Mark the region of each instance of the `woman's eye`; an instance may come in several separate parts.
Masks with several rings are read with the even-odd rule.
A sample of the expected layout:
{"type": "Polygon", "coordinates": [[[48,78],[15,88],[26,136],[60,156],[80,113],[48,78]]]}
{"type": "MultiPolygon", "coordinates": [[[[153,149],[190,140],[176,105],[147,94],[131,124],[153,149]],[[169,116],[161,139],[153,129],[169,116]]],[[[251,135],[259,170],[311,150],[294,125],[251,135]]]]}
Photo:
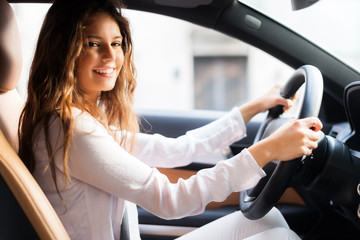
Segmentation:
{"type": "Polygon", "coordinates": [[[120,42],[116,42],[112,43],[112,46],[119,47],[123,46],[122,45],[122,43],[120,42]]]}
{"type": "Polygon", "coordinates": [[[90,47],[98,47],[101,45],[99,43],[93,42],[89,42],[88,45],[90,47]]]}

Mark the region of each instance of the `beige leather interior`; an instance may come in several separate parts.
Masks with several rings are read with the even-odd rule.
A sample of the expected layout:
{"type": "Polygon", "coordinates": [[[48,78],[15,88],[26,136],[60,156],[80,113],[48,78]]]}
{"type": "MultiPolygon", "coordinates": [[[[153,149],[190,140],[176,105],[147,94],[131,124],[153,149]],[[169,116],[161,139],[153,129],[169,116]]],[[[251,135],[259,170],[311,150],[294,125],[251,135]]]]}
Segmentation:
{"type": "Polygon", "coordinates": [[[0,91],[9,91],[16,88],[20,77],[22,65],[22,58],[21,43],[18,30],[17,22],[11,7],[5,0],[0,0],[0,42],[0,57],[1,61],[0,70],[0,91]]]}
{"type": "Polygon", "coordinates": [[[12,148],[5,139],[4,135],[0,131],[0,174],[13,194],[40,238],[41,239],[70,239],[66,231],[54,210],[39,186],[26,167],[12,148]]]}
{"type": "Polygon", "coordinates": [[[22,67],[22,57],[21,44],[16,19],[10,5],[5,0],[0,0],[0,76],[0,128],[11,146],[17,151],[18,147],[17,138],[18,120],[23,104],[23,100],[15,89],[19,81],[22,67]]]}
{"type": "Polygon", "coordinates": [[[19,118],[23,105],[23,101],[16,89],[6,92],[0,92],[0,128],[4,135],[6,139],[14,150],[17,152],[18,150],[18,132],[17,134],[19,118]]]}
{"type": "MultiPolygon", "coordinates": [[[[18,121],[24,102],[17,91],[16,88],[20,77],[22,65],[22,54],[19,34],[15,16],[10,5],[4,0],[0,0],[0,101],[0,168],[1,180],[3,180],[25,214],[40,239],[70,239],[60,220],[43,192],[17,154],[18,146],[17,134],[18,128],[18,121]]],[[[1,191],[0,198],[4,198],[4,195],[1,191]]],[[[9,228],[15,226],[4,226],[9,228]]]]}

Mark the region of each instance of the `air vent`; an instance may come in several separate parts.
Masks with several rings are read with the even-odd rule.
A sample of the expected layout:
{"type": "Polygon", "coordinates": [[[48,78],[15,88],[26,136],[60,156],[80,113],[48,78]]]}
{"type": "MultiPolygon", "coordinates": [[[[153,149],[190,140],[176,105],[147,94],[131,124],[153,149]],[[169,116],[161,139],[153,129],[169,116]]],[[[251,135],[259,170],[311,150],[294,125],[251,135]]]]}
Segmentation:
{"type": "Polygon", "coordinates": [[[330,130],[328,134],[328,135],[337,139],[341,141],[343,141],[349,137],[351,133],[351,131],[350,124],[347,122],[341,122],[343,123],[338,123],[333,125],[330,130]]]}
{"type": "Polygon", "coordinates": [[[336,138],[338,134],[338,131],[334,130],[336,131],[332,130],[329,134],[330,136],[336,138]]]}

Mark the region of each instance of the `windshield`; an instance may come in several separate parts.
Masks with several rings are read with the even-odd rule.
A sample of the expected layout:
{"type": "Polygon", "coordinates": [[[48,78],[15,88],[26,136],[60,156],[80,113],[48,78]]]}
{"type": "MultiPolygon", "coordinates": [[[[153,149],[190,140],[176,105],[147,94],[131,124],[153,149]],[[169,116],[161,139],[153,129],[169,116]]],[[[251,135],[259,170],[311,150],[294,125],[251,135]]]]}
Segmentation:
{"type": "Polygon", "coordinates": [[[360,0],[321,0],[307,8],[295,11],[292,11],[291,0],[237,0],[261,12],[291,29],[327,51],[347,64],[358,71],[360,71],[360,0]]]}

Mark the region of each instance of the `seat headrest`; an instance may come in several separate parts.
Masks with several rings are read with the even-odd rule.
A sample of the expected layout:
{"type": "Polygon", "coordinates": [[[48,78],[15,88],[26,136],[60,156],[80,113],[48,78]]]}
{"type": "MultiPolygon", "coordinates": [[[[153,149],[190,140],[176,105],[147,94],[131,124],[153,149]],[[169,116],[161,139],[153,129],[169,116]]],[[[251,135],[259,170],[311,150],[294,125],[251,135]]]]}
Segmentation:
{"type": "Polygon", "coordinates": [[[22,58],[21,43],[16,18],[12,8],[6,0],[0,0],[0,64],[0,91],[6,92],[15,89],[17,85],[20,78],[22,67],[22,58]]]}

